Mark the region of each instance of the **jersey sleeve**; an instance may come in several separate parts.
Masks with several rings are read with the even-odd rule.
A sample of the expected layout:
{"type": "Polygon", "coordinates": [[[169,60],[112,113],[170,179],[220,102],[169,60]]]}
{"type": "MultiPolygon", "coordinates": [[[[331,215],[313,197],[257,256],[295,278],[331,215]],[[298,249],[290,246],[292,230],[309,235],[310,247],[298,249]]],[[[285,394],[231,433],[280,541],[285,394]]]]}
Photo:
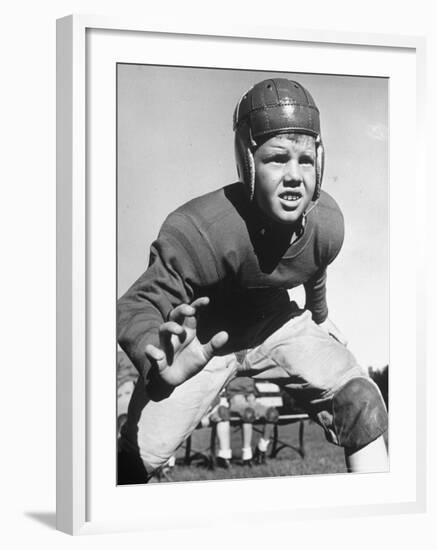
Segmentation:
{"type": "Polygon", "coordinates": [[[324,269],[311,279],[304,285],[306,297],[305,309],[311,311],[314,322],[319,324],[326,320],[328,316],[328,310],[326,296],[326,285],[327,273],[326,269],[324,269]]]}
{"type": "Polygon", "coordinates": [[[190,218],[181,214],[171,214],[163,225],[157,239],[151,246],[148,268],[118,301],[117,308],[117,335],[119,344],[126,353],[146,382],[149,380],[150,364],[145,354],[145,348],[148,343],[159,347],[159,326],[167,320],[170,311],[180,304],[192,302],[200,288],[214,282],[217,278],[214,258],[207,243],[190,218]]]}
{"type": "Polygon", "coordinates": [[[327,267],[333,262],[339,253],[342,247],[344,239],[344,218],[339,206],[333,198],[325,192],[321,193],[320,204],[315,212],[317,225],[316,254],[318,270],[312,278],[305,283],[306,303],[305,307],[311,311],[315,322],[319,324],[326,320],[328,316],[328,309],[326,295],[327,267]]]}

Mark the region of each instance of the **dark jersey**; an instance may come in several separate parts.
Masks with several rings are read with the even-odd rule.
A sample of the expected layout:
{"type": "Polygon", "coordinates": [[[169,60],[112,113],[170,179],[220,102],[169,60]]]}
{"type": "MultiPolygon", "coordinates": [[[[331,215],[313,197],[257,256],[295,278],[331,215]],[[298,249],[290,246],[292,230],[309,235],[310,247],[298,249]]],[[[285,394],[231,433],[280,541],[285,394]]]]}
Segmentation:
{"type": "Polygon", "coordinates": [[[248,200],[243,184],[237,183],[192,200],[168,216],[161,229],[158,238],[151,246],[149,267],[119,301],[117,325],[119,343],[145,378],[150,367],[143,350],[148,343],[159,345],[158,330],[172,309],[182,303],[189,303],[201,296],[209,296],[210,304],[201,315],[198,326],[199,340],[206,341],[219,330],[226,330],[230,336],[229,341],[222,353],[249,348],[260,343],[292,316],[301,313],[296,305],[290,301],[287,290],[304,284],[306,292],[306,308],[312,312],[315,322],[319,323],[326,319],[328,312],[326,302],[326,268],[337,255],[342,245],[344,233],[343,217],[337,203],[325,192],[306,217],[302,234],[291,244],[291,227],[284,225],[274,224],[261,216],[254,203],[248,200]]]}

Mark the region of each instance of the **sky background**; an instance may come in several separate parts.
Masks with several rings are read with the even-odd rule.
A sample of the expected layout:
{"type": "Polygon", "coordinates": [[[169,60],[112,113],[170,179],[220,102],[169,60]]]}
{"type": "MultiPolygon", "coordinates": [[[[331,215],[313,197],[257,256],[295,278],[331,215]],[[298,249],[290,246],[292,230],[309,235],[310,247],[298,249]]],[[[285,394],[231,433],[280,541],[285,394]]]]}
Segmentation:
{"type": "MultiPolygon", "coordinates": [[[[342,250],[328,271],[328,305],[331,318],[348,338],[350,348],[364,366],[381,367],[389,362],[388,197],[388,80],[379,78],[194,68],[118,65],[117,79],[118,101],[118,243],[118,295],[123,294],[147,267],[149,248],[166,216],[186,201],[237,180],[233,148],[232,114],[238,100],[253,84],[268,77],[281,76],[297,80],[310,91],[321,113],[321,130],[326,153],[323,186],[337,201],[345,216],[346,234],[342,250]]],[[[296,298],[303,301],[303,293],[297,291],[296,298]]]]}

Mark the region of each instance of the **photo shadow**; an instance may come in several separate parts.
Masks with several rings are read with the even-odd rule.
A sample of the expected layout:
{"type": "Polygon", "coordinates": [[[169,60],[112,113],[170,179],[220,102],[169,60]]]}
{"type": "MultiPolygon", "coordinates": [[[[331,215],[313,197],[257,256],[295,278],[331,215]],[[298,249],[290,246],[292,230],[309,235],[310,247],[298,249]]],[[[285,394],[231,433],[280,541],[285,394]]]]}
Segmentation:
{"type": "Polygon", "coordinates": [[[56,529],[56,512],[25,512],[25,515],[30,518],[52,529],[56,529]]]}

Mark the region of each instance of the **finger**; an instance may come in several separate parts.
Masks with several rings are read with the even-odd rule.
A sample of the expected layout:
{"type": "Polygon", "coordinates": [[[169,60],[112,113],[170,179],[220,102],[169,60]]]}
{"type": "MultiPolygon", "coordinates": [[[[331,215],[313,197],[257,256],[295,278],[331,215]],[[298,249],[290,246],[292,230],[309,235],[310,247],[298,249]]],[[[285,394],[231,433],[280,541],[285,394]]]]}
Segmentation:
{"type": "Polygon", "coordinates": [[[187,304],[181,304],[172,310],[169,315],[169,320],[176,322],[182,325],[186,317],[195,315],[196,310],[191,305],[187,304]]]}
{"type": "Polygon", "coordinates": [[[191,305],[196,311],[196,312],[200,309],[208,305],[210,301],[211,300],[207,297],[201,297],[199,298],[198,298],[191,303],[191,305]]]}
{"type": "Polygon", "coordinates": [[[172,320],[189,329],[195,329],[197,325],[196,312],[196,308],[191,305],[187,304],[182,304],[178,306],[170,313],[169,318],[172,320]]]}
{"type": "Polygon", "coordinates": [[[208,362],[228,341],[229,337],[228,332],[222,331],[213,336],[210,341],[206,343],[203,347],[204,354],[208,362]]]}
{"type": "Polygon", "coordinates": [[[169,321],[167,322],[162,324],[159,329],[159,335],[167,336],[168,335],[176,335],[183,338],[186,332],[183,326],[173,321],[169,321]]]}
{"type": "Polygon", "coordinates": [[[145,349],[145,353],[149,360],[153,363],[157,365],[160,371],[164,369],[168,366],[165,353],[162,350],[151,344],[148,344],[145,349]]]}
{"type": "Polygon", "coordinates": [[[192,308],[192,313],[186,316],[182,324],[187,328],[195,330],[197,326],[197,317],[201,310],[208,305],[210,301],[208,297],[200,297],[195,300],[190,304],[192,308]]]}
{"type": "Polygon", "coordinates": [[[170,364],[173,362],[174,354],[174,343],[173,336],[176,336],[179,342],[183,343],[186,338],[186,329],[178,323],[171,321],[165,323],[160,326],[159,331],[160,346],[164,351],[166,355],[168,364],[170,364]]]}

